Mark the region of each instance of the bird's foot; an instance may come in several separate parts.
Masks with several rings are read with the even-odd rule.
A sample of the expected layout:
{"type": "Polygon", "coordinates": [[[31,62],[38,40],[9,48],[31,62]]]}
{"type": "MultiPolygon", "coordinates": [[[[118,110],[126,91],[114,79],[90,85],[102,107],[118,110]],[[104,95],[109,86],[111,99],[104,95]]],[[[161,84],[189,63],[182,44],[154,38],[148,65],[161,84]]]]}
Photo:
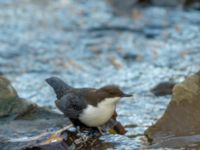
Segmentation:
{"type": "Polygon", "coordinates": [[[76,143],[74,144],[79,144],[83,143],[83,144],[87,142],[89,138],[89,137],[85,132],[81,132],[81,130],[79,126],[76,127],[77,135],[79,138],[74,141],[76,143]]]}
{"type": "Polygon", "coordinates": [[[98,128],[91,128],[88,133],[88,136],[93,137],[98,137],[102,135],[106,135],[105,134],[100,127],[96,127],[98,128]]]}
{"type": "Polygon", "coordinates": [[[88,128],[84,129],[86,130],[81,130],[80,127],[78,127],[76,128],[77,132],[77,135],[81,137],[87,136],[90,137],[98,137],[102,135],[105,135],[105,132],[100,128],[102,127],[88,128]]]}
{"type": "Polygon", "coordinates": [[[87,135],[81,135],[80,138],[79,138],[74,141],[76,143],[74,144],[79,144],[83,143],[83,144],[87,142],[89,138],[87,135]]]}

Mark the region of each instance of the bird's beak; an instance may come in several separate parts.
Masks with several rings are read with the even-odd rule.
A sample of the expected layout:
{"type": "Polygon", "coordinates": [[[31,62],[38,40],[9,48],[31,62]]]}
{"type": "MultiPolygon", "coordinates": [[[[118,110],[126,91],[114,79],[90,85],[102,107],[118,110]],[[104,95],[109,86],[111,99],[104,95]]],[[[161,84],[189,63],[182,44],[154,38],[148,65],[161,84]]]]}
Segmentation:
{"type": "Polygon", "coordinates": [[[122,97],[132,97],[134,95],[128,94],[123,93],[122,97]]]}

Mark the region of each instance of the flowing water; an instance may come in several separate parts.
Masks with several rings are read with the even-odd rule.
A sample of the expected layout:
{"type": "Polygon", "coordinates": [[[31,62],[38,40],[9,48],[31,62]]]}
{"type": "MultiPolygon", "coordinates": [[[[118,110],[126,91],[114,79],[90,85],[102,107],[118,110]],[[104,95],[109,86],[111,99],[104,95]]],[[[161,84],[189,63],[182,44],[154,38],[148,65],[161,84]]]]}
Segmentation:
{"type": "Polygon", "coordinates": [[[125,136],[111,135],[102,137],[106,142],[116,143],[114,148],[119,149],[138,149],[145,145],[143,135],[144,131],[158,119],[164,112],[171,97],[167,96],[156,97],[149,90],[159,83],[166,81],[181,82],[187,77],[200,69],[200,13],[196,10],[189,10],[185,11],[180,8],[168,8],[153,6],[135,9],[130,16],[117,16],[112,13],[112,8],[106,1],[90,0],[86,1],[76,0],[50,0],[0,0],[0,72],[9,78],[21,97],[32,101],[42,106],[50,106],[56,111],[54,103],[55,95],[51,88],[43,81],[50,76],[58,76],[67,82],[67,83],[76,87],[100,87],[107,84],[117,84],[128,93],[133,93],[135,97],[128,99],[122,99],[117,108],[118,115],[118,120],[124,125],[128,131],[125,136]]]}

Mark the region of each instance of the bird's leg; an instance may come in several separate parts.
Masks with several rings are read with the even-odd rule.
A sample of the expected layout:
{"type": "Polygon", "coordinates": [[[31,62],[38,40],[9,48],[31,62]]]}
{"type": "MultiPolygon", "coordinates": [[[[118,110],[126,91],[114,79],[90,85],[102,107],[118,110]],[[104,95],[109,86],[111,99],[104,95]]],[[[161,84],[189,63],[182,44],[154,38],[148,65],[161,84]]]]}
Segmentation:
{"type": "Polygon", "coordinates": [[[101,135],[104,135],[105,134],[102,130],[100,126],[97,127],[97,128],[101,135]]]}
{"type": "Polygon", "coordinates": [[[77,126],[76,129],[78,135],[81,135],[80,126],[77,126]]]}
{"type": "Polygon", "coordinates": [[[89,129],[87,135],[91,137],[95,137],[99,135],[99,131],[97,127],[89,127],[91,128],[87,128],[89,129]]]}
{"type": "Polygon", "coordinates": [[[89,132],[89,135],[95,136],[99,136],[99,133],[101,135],[105,135],[105,134],[102,130],[100,126],[92,128],[91,129],[89,132]]]}
{"type": "Polygon", "coordinates": [[[77,126],[76,129],[77,133],[80,134],[81,134],[80,127],[81,126],[77,126]]]}

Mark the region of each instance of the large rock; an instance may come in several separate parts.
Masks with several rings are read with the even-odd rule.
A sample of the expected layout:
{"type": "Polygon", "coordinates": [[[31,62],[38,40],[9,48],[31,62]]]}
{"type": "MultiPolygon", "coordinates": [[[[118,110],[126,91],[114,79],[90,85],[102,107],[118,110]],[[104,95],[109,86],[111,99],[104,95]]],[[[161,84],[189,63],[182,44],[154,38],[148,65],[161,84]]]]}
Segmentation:
{"type": "Polygon", "coordinates": [[[16,91],[10,83],[10,81],[4,77],[2,76],[0,76],[0,117],[13,116],[17,116],[22,114],[31,109],[35,108],[36,106],[36,105],[25,100],[19,97],[16,91]]]}
{"type": "Polygon", "coordinates": [[[147,137],[153,146],[154,147],[175,147],[177,148],[187,146],[193,143],[195,143],[200,142],[200,72],[199,72],[187,78],[184,82],[178,84],[174,87],[173,92],[172,99],[167,108],[167,109],[162,117],[153,125],[147,129],[145,133],[147,137]]]}
{"type": "Polygon", "coordinates": [[[11,86],[13,85],[11,85],[9,80],[2,76],[0,76],[0,99],[2,102],[2,99],[10,99],[17,98],[18,96],[16,90],[11,86]]]}
{"type": "Polygon", "coordinates": [[[54,119],[63,115],[61,115],[51,111],[50,109],[44,107],[40,107],[36,104],[24,99],[19,97],[16,91],[12,85],[11,84],[9,80],[2,76],[0,76],[0,119],[3,118],[6,120],[5,118],[19,119],[28,120],[39,119],[44,118],[48,119],[53,117],[54,119]]]}
{"type": "Polygon", "coordinates": [[[0,144],[1,150],[13,149],[22,149],[25,145],[31,141],[32,141],[32,137],[33,137],[39,134],[46,134],[48,130],[50,133],[53,129],[54,130],[58,129],[70,124],[69,120],[62,115],[54,112],[51,110],[47,108],[38,106],[38,105],[31,102],[27,100],[20,98],[17,93],[13,86],[11,84],[9,80],[2,76],[0,76],[0,144]],[[26,139],[28,140],[23,140],[26,139]]]}

